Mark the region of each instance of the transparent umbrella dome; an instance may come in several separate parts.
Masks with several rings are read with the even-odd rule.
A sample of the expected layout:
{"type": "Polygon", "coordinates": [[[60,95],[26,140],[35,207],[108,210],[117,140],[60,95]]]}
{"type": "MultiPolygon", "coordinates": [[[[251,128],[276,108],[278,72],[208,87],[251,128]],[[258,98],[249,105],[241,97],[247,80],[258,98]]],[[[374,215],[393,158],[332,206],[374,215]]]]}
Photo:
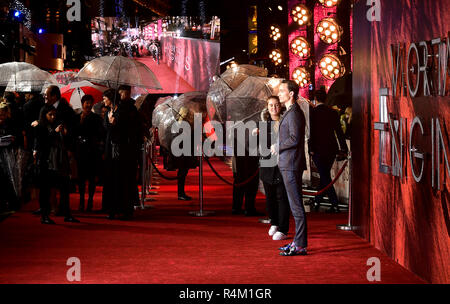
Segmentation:
{"type": "Polygon", "coordinates": [[[227,120],[234,121],[249,121],[247,120],[259,121],[261,112],[267,105],[267,100],[270,96],[278,94],[278,88],[282,79],[263,77],[256,77],[250,76],[243,81],[238,88],[237,88],[226,97],[226,102],[227,120]]]}
{"type": "Polygon", "coordinates": [[[38,67],[32,64],[27,63],[23,62],[10,62],[6,63],[0,64],[0,86],[7,86],[13,76],[15,75],[19,72],[30,69],[39,69],[38,67]]]}
{"type": "Polygon", "coordinates": [[[146,65],[131,58],[120,56],[103,56],[89,61],[79,72],[76,77],[78,80],[87,80],[102,84],[112,88],[117,88],[121,85],[128,85],[134,87],[157,89],[163,89],[155,75],[146,65]]]}
{"type": "Polygon", "coordinates": [[[183,94],[176,98],[172,97],[166,100],[162,103],[156,106],[155,110],[153,111],[152,122],[153,126],[157,127],[160,144],[167,149],[169,149],[173,139],[178,134],[173,134],[171,130],[173,123],[182,120],[187,121],[192,127],[194,124],[194,120],[195,114],[201,114],[203,119],[206,115],[206,92],[190,92],[183,94]]]}
{"type": "Polygon", "coordinates": [[[0,86],[5,86],[7,91],[25,92],[36,91],[41,91],[44,85],[57,84],[56,79],[49,73],[45,71],[40,69],[34,65],[28,63],[20,62],[10,62],[8,63],[0,64],[0,86]]]}
{"type": "Polygon", "coordinates": [[[234,90],[240,86],[242,82],[246,80],[249,76],[263,77],[267,76],[267,71],[260,67],[254,65],[242,64],[228,69],[218,77],[212,84],[208,92],[207,99],[207,109],[208,115],[211,120],[217,120],[223,123],[227,120],[227,114],[226,97],[234,90]]]}

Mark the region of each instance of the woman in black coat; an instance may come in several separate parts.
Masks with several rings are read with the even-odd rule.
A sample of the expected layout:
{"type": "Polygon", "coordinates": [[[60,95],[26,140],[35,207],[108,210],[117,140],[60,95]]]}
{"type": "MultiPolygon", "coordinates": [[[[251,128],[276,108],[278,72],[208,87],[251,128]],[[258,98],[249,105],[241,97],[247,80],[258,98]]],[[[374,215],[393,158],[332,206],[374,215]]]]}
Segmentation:
{"type": "Polygon", "coordinates": [[[103,99],[105,106],[109,108],[106,114],[104,123],[106,131],[105,156],[105,176],[103,194],[103,206],[109,213],[108,219],[113,219],[118,215],[125,220],[131,219],[134,210],[133,201],[135,198],[137,159],[142,139],[139,115],[135,106],[130,101],[120,101],[120,97],[115,90],[111,89],[104,92],[103,99]]]}
{"type": "Polygon", "coordinates": [[[64,125],[56,123],[56,109],[51,105],[45,105],[42,109],[40,113],[39,123],[36,127],[35,143],[33,153],[34,158],[37,160],[39,171],[39,181],[40,187],[39,200],[41,211],[41,222],[44,224],[55,224],[49,217],[50,209],[50,190],[54,187],[59,189],[60,193],[60,203],[59,212],[65,216],[64,222],[80,222],[72,217],[70,210],[69,194],[70,182],[70,167],[67,146],[67,135],[68,131],[64,125]]]}
{"type": "Polygon", "coordinates": [[[91,110],[95,99],[90,95],[84,95],[81,100],[83,110],[76,118],[76,122],[74,131],[75,143],[75,157],[77,162],[78,180],[78,185],[80,197],[79,211],[84,211],[85,193],[86,181],[89,181],[88,192],[88,201],[86,211],[91,211],[93,206],[93,199],[96,188],[96,181],[101,163],[101,159],[104,143],[104,135],[105,135],[102,118],[91,110]]]}
{"type": "MultiPolygon", "coordinates": [[[[273,166],[266,166],[260,165],[260,178],[263,182],[266,198],[266,204],[271,222],[271,226],[268,233],[275,240],[282,240],[286,239],[289,228],[289,221],[290,211],[289,202],[280,171],[277,165],[273,166]]],[[[271,146],[271,139],[272,131],[276,133],[276,139],[278,132],[278,122],[281,116],[281,105],[278,96],[270,96],[267,101],[267,109],[263,110],[261,114],[261,120],[267,122],[267,147],[271,146]]],[[[266,157],[260,157],[263,159],[269,159],[270,155],[266,157]]]]}

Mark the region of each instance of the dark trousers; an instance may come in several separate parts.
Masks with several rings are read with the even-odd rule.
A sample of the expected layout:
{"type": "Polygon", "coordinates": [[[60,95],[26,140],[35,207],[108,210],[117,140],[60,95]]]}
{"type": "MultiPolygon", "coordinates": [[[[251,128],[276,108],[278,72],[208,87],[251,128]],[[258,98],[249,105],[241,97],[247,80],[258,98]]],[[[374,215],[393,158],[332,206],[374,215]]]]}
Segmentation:
{"type": "Polygon", "coordinates": [[[259,164],[259,157],[239,156],[234,158],[235,164],[235,172],[233,172],[234,183],[233,186],[233,200],[232,209],[235,211],[241,211],[243,203],[245,197],[245,202],[244,207],[246,212],[251,213],[255,211],[255,201],[258,189],[259,181],[259,176],[258,172],[259,164]]]}
{"type": "Polygon", "coordinates": [[[294,242],[296,246],[303,247],[307,247],[307,225],[305,209],[304,209],[302,197],[302,178],[303,170],[294,171],[286,170],[280,170],[286,190],[289,201],[290,208],[295,222],[295,231],[294,242]]]}
{"type": "Polygon", "coordinates": [[[103,197],[102,206],[107,210],[110,215],[115,215],[122,214],[126,216],[132,216],[134,209],[133,201],[135,192],[135,168],[132,162],[126,159],[122,160],[115,159],[107,161],[105,175],[105,183],[103,191],[103,197]]]}
{"type": "MultiPolygon", "coordinates": [[[[332,182],[330,171],[335,160],[335,155],[328,156],[330,155],[321,155],[315,153],[312,158],[319,172],[320,176],[320,189],[326,188],[325,187],[332,182]]],[[[328,197],[332,206],[337,207],[338,205],[338,199],[335,191],[334,186],[331,186],[325,193],[328,197]]],[[[315,201],[319,203],[323,196],[324,195],[316,196],[315,201]]]]}
{"type": "Polygon", "coordinates": [[[70,188],[70,180],[69,176],[62,176],[55,171],[45,169],[41,169],[40,179],[40,183],[39,202],[42,216],[48,216],[50,213],[50,196],[52,188],[58,188],[60,195],[59,213],[63,214],[66,217],[71,217],[70,206],[69,192],[70,188]]]}
{"type": "MultiPolygon", "coordinates": [[[[233,204],[232,209],[236,211],[241,210],[245,197],[245,203],[244,205],[245,211],[250,212],[250,213],[255,211],[255,201],[259,183],[259,176],[257,173],[252,179],[245,184],[236,186],[237,185],[233,185],[233,204]]],[[[240,180],[235,177],[235,181],[240,180]]]]}
{"type": "Polygon", "coordinates": [[[177,170],[177,182],[178,196],[184,196],[185,194],[185,184],[186,178],[188,174],[189,168],[182,167],[177,170]]]}
{"type": "Polygon", "coordinates": [[[271,225],[278,226],[278,231],[287,234],[289,229],[289,223],[290,211],[289,202],[284,184],[281,180],[281,182],[277,184],[271,184],[263,182],[266,198],[267,211],[271,220],[271,225]]]}
{"type": "Polygon", "coordinates": [[[95,175],[87,177],[79,177],[78,181],[78,185],[80,197],[80,205],[84,206],[86,182],[88,182],[88,208],[92,208],[94,193],[95,195],[96,186],[95,175]]]}

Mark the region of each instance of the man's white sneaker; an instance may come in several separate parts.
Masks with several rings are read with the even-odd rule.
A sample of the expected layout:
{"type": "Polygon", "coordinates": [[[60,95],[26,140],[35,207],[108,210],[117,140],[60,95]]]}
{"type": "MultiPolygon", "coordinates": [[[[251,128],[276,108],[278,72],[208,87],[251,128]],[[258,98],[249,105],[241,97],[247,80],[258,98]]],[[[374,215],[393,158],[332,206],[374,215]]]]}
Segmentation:
{"type": "Polygon", "coordinates": [[[277,231],[278,227],[279,226],[276,226],[272,225],[269,230],[268,234],[270,235],[268,236],[273,236],[278,230],[277,231]]]}
{"type": "Polygon", "coordinates": [[[273,240],[283,240],[287,239],[287,237],[284,233],[277,231],[273,236],[273,240]]]}

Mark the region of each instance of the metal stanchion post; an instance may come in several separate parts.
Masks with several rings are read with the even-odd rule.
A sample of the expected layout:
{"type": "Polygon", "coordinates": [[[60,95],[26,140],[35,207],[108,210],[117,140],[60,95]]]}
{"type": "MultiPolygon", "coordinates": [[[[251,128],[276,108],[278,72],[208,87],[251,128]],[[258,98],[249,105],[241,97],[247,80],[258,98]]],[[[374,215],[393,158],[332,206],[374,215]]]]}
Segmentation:
{"type": "Polygon", "coordinates": [[[351,151],[349,151],[348,161],[349,167],[349,191],[348,218],[348,224],[346,225],[337,225],[337,229],[348,231],[353,231],[359,229],[359,227],[357,226],[353,226],[352,223],[352,173],[352,160],[351,151]]]}
{"type": "Polygon", "coordinates": [[[199,196],[200,210],[198,211],[194,211],[188,213],[195,216],[206,216],[215,212],[211,211],[204,211],[203,208],[203,153],[199,158],[199,196]]]}
{"type": "Polygon", "coordinates": [[[141,186],[141,209],[147,209],[155,207],[150,205],[145,205],[144,202],[146,201],[155,200],[151,198],[146,198],[147,191],[147,187],[149,182],[149,178],[147,177],[148,169],[149,162],[147,161],[148,159],[148,143],[147,141],[143,143],[142,163],[141,164],[142,167],[141,170],[142,177],[141,178],[142,181],[141,186]]]}

